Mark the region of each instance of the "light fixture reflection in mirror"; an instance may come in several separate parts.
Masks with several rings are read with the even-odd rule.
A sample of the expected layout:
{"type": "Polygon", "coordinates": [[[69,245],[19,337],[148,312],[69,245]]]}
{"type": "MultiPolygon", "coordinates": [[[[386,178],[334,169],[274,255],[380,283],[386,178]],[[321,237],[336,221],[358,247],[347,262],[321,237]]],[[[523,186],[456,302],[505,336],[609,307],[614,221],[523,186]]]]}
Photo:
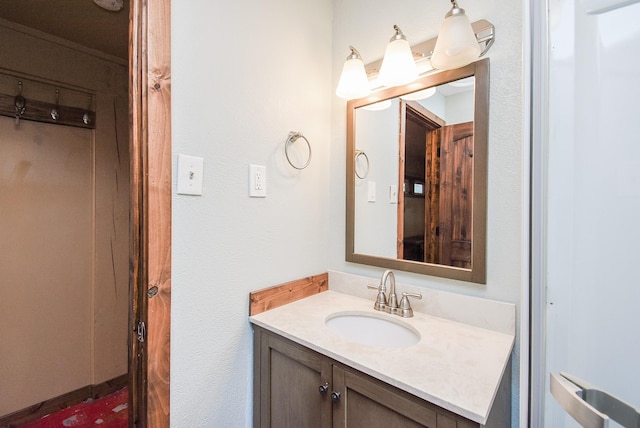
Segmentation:
{"type": "Polygon", "coordinates": [[[370,111],[379,111],[388,109],[392,104],[391,100],[384,100],[379,102],[365,106],[361,107],[365,110],[370,111]]]}
{"type": "Polygon", "coordinates": [[[366,98],[350,101],[347,106],[347,159],[354,159],[356,146],[365,151],[376,168],[371,170],[366,179],[355,179],[353,162],[347,162],[347,215],[346,260],[352,262],[479,283],[486,281],[486,203],[488,112],[488,60],[482,60],[459,69],[441,72],[422,78],[407,86],[387,89],[366,98]],[[437,91],[421,102],[403,99],[406,95],[437,87],[437,91]],[[391,107],[381,111],[368,111],[362,108],[382,101],[391,102],[391,107]],[[376,201],[370,203],[366,193],[370,182],[374,182],[379,190],[376,201]],[[475,85],[458,88],[448,84],[467,78],[475,85]],[[399,189],[397,203],[390,197],[388,190],[394,187],[399,189]],[[444,97],[444,93],[461,92],[456,95],[444,97]],[[462,223],[450,220],[463,217],[462,223]]]}
{"type": "Polygon", "coordinates": [[[408,101],[417,101],[427,99],[431,97],[436,93],[436,87],[432,87],[423,90],[410,93],[400,96],[401,99],[408,101]]]}

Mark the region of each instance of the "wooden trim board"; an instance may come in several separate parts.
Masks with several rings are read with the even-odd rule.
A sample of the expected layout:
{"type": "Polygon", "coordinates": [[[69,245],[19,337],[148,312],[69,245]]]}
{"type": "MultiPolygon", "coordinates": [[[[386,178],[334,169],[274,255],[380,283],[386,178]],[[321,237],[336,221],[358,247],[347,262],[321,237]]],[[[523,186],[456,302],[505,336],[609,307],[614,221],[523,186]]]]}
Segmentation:
{"type": "Polygon", "coordinates": [[[17,411],[0,418],[0,428],[11,428],[21,426],[39,419],[47,415],[80,403],[90,398],[95,399],[108,395],[123,388],[128,385],[128,375],[124,374],[116,378],[109,380],[97,385],[88,385],[75,390],[17,411]]]}
{"type": "Polygon", "coordinates": [[[132,301],[130,314],[130,426],[137,428],[165,428],[170,426],[170,355],[171,295],[171,194],[172,189],[171,146],[171,19],[171,0],[131,0],[130,5],[130,62],[131,174],[131,248],[130,280],[132,301]]]}
{"type": "Polygon", "coordinates": [[[328,290],[328,272],[304,278],[256,291],[250,293],[250,308],[249,312],[250,316],[258,314],[294,301],[328,290]]]}

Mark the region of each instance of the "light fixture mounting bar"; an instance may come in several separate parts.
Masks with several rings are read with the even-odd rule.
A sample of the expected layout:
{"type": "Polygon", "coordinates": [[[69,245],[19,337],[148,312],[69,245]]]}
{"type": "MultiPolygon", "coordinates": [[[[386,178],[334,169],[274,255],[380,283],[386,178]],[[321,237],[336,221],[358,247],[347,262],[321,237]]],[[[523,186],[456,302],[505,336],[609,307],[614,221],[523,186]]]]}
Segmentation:
{"type": "MultiPolygon", "coordinates": [[[[485,54],[494,42],[495,32],[494,25],[486,20],[482,19],[472,23],[471,25],[481,49],[481,57],[485,54]]],[[[433,53],[437,37],[428,40],[411,46],[411,49],[416,63],[429,59],[433,53]]],[[[378,60],[365,65],[365,69],[368,79],[378,76],[383,59],[378,60]]]]}

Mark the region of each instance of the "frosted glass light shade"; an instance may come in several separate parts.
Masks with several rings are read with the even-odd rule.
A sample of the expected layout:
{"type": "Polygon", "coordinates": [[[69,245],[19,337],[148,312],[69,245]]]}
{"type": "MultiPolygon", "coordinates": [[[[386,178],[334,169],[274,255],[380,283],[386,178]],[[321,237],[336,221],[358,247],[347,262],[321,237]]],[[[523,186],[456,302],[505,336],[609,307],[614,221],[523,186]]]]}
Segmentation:
{"type": "Polygon", "coordinates": [[[336,95],[341,98],[348,100],[368,96],[371,92],[363,61],[359,58],[350,58],[345,62],[336,90],[336,95]]]}
{"type": "Polygon", "coordinates": [[[382,84],[388,87],[403,85],[411,82],[417,79],[418,73],[414,58],[409,44],[396,25],[396,34],[391,40],[386,49],[382,64],[380,71],[379,79],[382,84]]]}
{"type": "Polygon", "coordinates": [[[439,33],[431,60],[432,66],[437,69],[445,70],[457,68],[467,65],[474,61],[480,56],[481,50],[468,18],[463,9],[460,9],[454,6],[445,19],[439,33]]]}

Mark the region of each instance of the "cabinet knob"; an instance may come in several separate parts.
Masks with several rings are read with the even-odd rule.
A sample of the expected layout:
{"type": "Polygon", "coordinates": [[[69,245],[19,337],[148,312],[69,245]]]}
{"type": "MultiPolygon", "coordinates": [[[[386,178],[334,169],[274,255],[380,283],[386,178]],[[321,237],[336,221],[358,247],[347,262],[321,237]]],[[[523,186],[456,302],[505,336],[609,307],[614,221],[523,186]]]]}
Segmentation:
{"type": "Polygon", "coordinates": [[[325,395],[326,395],[328,391],[329,385],[328,383],[324,383],[324,384],[319,386],[319,390],[320,394],[325,395]]]}
{"type": "Polygon", "coordinates": [[[331,394],[332,401],[334,402],[338,402],[340,399],[341,393],[337,391],[333,391],[331,394]]]}

